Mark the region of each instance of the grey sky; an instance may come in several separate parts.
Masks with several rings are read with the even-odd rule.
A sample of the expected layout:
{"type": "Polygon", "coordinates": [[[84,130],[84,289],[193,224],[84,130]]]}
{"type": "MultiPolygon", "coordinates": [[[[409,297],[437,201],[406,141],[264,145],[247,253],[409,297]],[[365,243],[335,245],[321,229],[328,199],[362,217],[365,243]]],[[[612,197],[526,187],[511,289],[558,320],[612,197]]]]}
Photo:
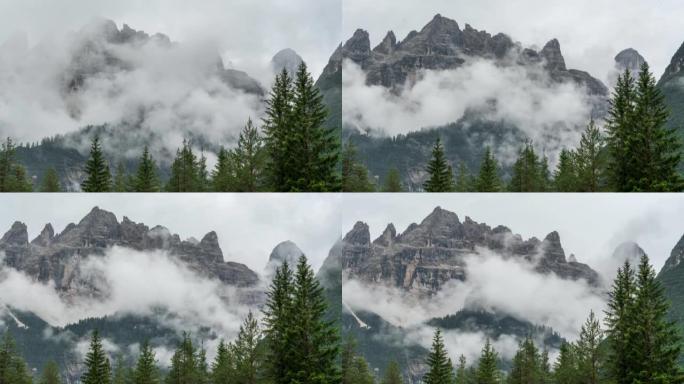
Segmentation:
{"type": "Polygon", "coordinates": [[[587,71],[604,81],[613,64],[613,57],[623,49],[630,47],[637,49],[646,59],[659,79],[673,55],[684,40],[684,33],[681,28],[681,18],[684,13],[684,3],[677,0],[625,0],[617,2],[613,0],[576,0],[572,1],[526,0],[511,1],[495,0],[462,1],[442,0],[373,0],[344,0],[343,5],[343,33],[345,41],[358,27],[369,31],[373,46],[380,42],[387,30],[393,30],[400,41],[412,30],[419,30],[437,13],[456,20],[461,28],[467,23],[479,30],[483,29],[493,34],[503,32],[525,45],[542,47],[551,38],[558,38],[568,67],[587,71]]]}
{"type": "Polygon", "coordinates": [[[34,44],[52,35],[78,30],[95,17],[109,18],[115,21],[120,28],[124,22],[136,29],[141,29],[149,33],[166,33],[172,40],[180,42],[204,39],[215,41],[223,50],[224,60],[230,61],[236,68],[248,71],[255,65],[268,62],[278,50],[288,47],[295,49],[307,62],[316,78],[320,73],[341,39],[341,0],[264,0],[260,1],[244,0],[207,0],[197,1],[175,0],[120,0],[116,1],[98,0],[64,0],[56,1],[34,0],[0,0],[0,45],[15,33],[23,31],[28,35],[30,44],[34,44]]]}
{"type": "Polygon", "coordinates": [[[372,238],[379,236],[389,222],[393,223],[398,232],[403,232],[410,223],[421,221],[437,206],[457,213],[461,221],[467,216],[480,223],[484,222],[491,226],[504,225],[526,238],[534,236],[542,239],[550,232],[555,230],[559,232],[566,255],[574,253],[580,262],[584,262],[598,269],[604,264],[617,245],[625,241],[634,241],[640,244],[649,255],[657,270],[661,268],[676,243],[684,233],[684,225],[680,219],[684,214],[684,198],[678,194],[479,194],[360,194],[344,196],[342,210],[343,233],[349,231],[355,222],[360,220],[369,224],[372,238]]]}
{"type": "Polygon", "coordinates": [[[149,226],[164,225],[184,239],[192,236],[198,239],[211,230],[216,230],[225,260],[244,263],[260,274],[263,270],[271,251],[280,241],[291,240],[303,250],[316,270],[320,267],[328,252],[340,235],[339,195],[330,194],[135,194],[3,194],[0,199],[0,236],[17,220],[27,223],[30,239],[37,235],[48,221],[52,223],[56,232],[61,232],[69,222],[77,222],[95,206],[113,212],[120,222],[125,215],[135,222],[142,222],[149,226]]]}

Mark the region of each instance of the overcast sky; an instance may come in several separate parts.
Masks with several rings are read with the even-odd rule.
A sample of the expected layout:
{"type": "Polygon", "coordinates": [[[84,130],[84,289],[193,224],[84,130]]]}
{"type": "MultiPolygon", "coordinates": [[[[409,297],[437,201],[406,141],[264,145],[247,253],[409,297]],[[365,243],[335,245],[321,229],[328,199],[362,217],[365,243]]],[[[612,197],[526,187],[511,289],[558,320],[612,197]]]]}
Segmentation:
{"type": "Polygon", "coordinates": [[[17,219],[27,224],[30,240],[38,235],[46,223],[50,222],[57,233],[62,231],[68,223],[80,221],[94,206],[113,212],[120,222],[125,215],[135,222],[141,222],[149,226],[163,225],[183,239],[194,237],[199,240],[209,231],[216,230],[225,260],[244,263],[258,273],[262,273],[272,249],[281,241],[290,240],[296,243],[305,253],[316,270],[320,267],[328,252],[340,235],[339,196],[333,194],[104,194],[3,194],[0,204],[0,238],[17,219]]]}
{"type": "Polygon", "coordinates": [[[578,260],[598,269],[612,253],[617,245],[625,241],[635,241],[646,251],[657,270],[661,268],[674,246],[684,233],[684,224],[681,219],[684,215],[684,198],[678,194],[479,194],[368,194],[345,195],[342,206],[344,233],[348,232],[356,221],[363,221],[369,224],[372,240],[380,235],[388,223],[393,223],[400,234],[413,222],[419,223],[437,206],[455,212],[461,221],[467,216],[480,223],[484,222],[492,227],[504,225],[525,238],[535,236],[542,239],[551,231],[558,230],[566,256],[574,253],[578,260]]]}
{"type": "Polygon", "coordinates": [[[358,27],[365,29],[370,33],[372,47],[378,44],[388,30],[393,30],[400,41],[412,30],[419,30],[438,13],[457,21],[461,29],[467,23],[477,30],[485,30],[493,34],[504,32],[524,45],[541,47],[551,38],[558,38],[568,67],[588,71],[594,76],[604,80],[613,63],[614,56],[623,49],[630,47],[638,50],[651,65],[656,77],[660,77],[673,55],[684,40],[681,21],[684,10],[684,3],[678,0],[577,0],[573,1],[543,0],[519,0],[515,1],[493,0],[463,1],[441,0],[373,0],[344,0],[343,5],[343,33],[346,41],[358,27]]]}
{"type": "Polygon", "coordinates": [[[175,0],[120,0],[116,1],[98,0],[64,0],[56,1],[34,0],[0,0],[0,44],[16,33],[23,32],[27,34],[30,44],[35,44],[46,37],[80,29],[94,18],[106,18],[114,20],[120,29],[125,22],[135,29],[141,29],[151,34],[159,32],[166,34],[174,41],[180,42],[207,39],[217,42],[222,49],[224,60],[228,60],[237,68],[249,71],[250,67],[258,63],[267,63],[276,52],[287,47],[295,49],[307,62],[316,78],[341,40],[341,0],[207,0],[197,1],[175,0]]]}

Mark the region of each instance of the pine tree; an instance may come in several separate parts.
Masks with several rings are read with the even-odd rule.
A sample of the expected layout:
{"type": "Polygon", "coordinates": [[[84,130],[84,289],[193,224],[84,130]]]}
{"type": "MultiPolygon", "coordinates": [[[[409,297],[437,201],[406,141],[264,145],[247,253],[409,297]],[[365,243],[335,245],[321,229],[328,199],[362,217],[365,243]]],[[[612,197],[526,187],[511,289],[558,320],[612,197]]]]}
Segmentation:
{"type": "Polygon", "coordinates": [[[542,382],[541,357],[538,350],[529,336],[520,343],[519,348],[513,359],[513,365],[509,377],[509,384],[533,384],[542,382]]]}
{"type": "Polygon", "coordinates": [[[86,176],[85,180],[82,182],[81,187],[84,192],[105,192],[110,191],[112,182],[109,167],[102,151],[100,144],[99,137],[95,136],[92,142],[91,147],[90,156],[86,164],[85,172],[86,176]]]}
{"type": "Polygon", "coordinates": [[[146,340],[142,345],[139,357],[133,373],[133,384],[156,384],[160,383],[160,378],[156,360],[155,354],[148,342],[146,340]]]}
{"type": "Polygon", "coordinates": [[[211,174],[211,183],[214,192],[228,192],[233,190],[236,183],[235,178],[235,167],[233,161],[234,159],[230,152],[223,147],[221,147],[218,153],[218,157],[217,162],[211,174]]]}
{"type": "Polygon", "coordinates": [[[290,384],[289,367],[292,352],[291,347],[291,331],[293,327],[293,301],[292,297],[293,287],[293,276],[288,264],[284,262],[276,271],[267,295],[267,301],[264,307],[265,336],[268,346],[266,359],[267,363],[267,374],[274,384],[290,384]]]}
{"type": "Polygon", "coordinates": [[[189,142],[184,140],[182,148],[177,150],[176,157],[173,162],[171,168],[171,176],[167,186],[167,191],[172,192],[189,192],[198,191],[200,187],[200,165],[196,156],[193,152],[189,142]]]}
{"type": "Polygon", "coordinates": [[[501,181],[498,172],[498,165],[496,160],[493,156],[489,147],[486,147],[482,160],[479,173],[476,184],[476,190],[479,192],[499,192],[501,189],[501,181]]]}
{"type": "Polygon", "coordinates": [[[342,378],[341,383],[344,384],[355,384],[356,377],[354,371],[354,363],[356,356],[356,342],[351,335],[345,341],[341,349],[340,357],[342,378]]]}
{"type": "Polygon", "coordinates": [[[208,364],[206,355],[206,351],[202,346],[197,354],[196,369],[196,373],[194,381],[194,384],[209,384],[210,376],[208,364]]]}
{"type": "Polygon", "coordinates": [[[116,359],[114,367],[112,380],[112,384],[128,384],[129,376],[130,378],[130,373],[125,363],[123,355],[118,355],[116,359]]]}
{"type": "Polygon", "coordinates": [[[578,375],[582,383],[591,384],[599,384],[600,374],[603,369],[603,364],[604,360],[601,345],[603,342],[603,333],[600,327],[600,324],[593,311],[591,311],[589,317],[581,328],[579,339],[576,344],[578,371],[578,375]]]}
{"type": "Polygon", "coordinates": [[[560,384],[578,384],[582,383],[578,372],[577,360],[575,348],[570,343],[563,343],[560,349],[560,353],[554,365],[554,375],[555,383],[560,384]]]}
{"type": "Polygon", "coordinates": [[[459,362],[458,366],[456,370],[456,376],[455,374],[454,384],[469,384],[470,380],[466,364],[466,357],[463,355],[459,355],[459,362]]]}
{"type": "Polygon", "coordinates": [[[263,148],[262,139],[259,134],[257,128],[253,126],[251,119],[249,119],[246,125],[239,135],[238,145],[233,154],[236,177],[237,192],[255,192],[262,189],[264,182],[263,175],[265,164],[265,153],[263,148]]]}
{"type": "Polygon", "coordinates": [[[31,192],[33,188],[31,181],[27,177],[25,168],[15,161],[15,147],[9,136],[4,144],[0,145],[0,192],[31,192]]]}
{"type": "Polygon", "coordinates": [[[114,182],[112,188],[112,192],[126,192],[128,188],[127,183],[126,172],[125,167],[122,161],[119,161],[117,167],[116,173],[114,178],[114,182]]]}
{"type": "Polygon", "coordinates": [[[291,178],[290,171],[293,167],[292,161],[293,133],[293,89],[292,80],[284,67],[282,72],[276,76],[275,81],[266,104],[266,116],[263,120],[264,126],[264,144],[267,155],[266,170],[272,189],[279,192],[286,192],[290,190],[288,182],[291,178]]]}
{"type": "Polygon", "coordinates": [[[552,375],[551,368],[549,360],[549,354],[547,349],[545,348],[542,352],[540,359],[540,375],[539,382],[543,384],[552,383],[552,375]]]}
{"type": "Polygon", "coordinates": [[[454,190],[456,192],[469,192],[473,191],[474,187],[476,188],[477,179],[474,179],[470,173],[464,161],[459,162],[458,173],[455,181],[454,190]]]}
{"type": "Polygon", "coordinates": [[[607,368],[610,376],[615,379],[616,384],[629,384],[633,383],[631,352],[633,327],[635,322],[633,316],[632,308],[634,304],[635,288],[635,281],[634,272],[629,262],[625,261],[623,267],[619,268],[609,296],[605,319],[607,340],[608,345],[607,368]]]}
{"type": "Polygon", "coordinates": [[[587,192],[595,192],[599,191],[603,183],[604,176],[603,173],[605,160],[603,155],[604,141],[599,129],[595,124],[593,118],[581,136],[580,144],[576,151],[576,158],[577,174],[578,178],[577,183],[578,191],[587,192]]]}
{"type": "Polygon", "coordinates": [[[347,192],[371,192],[376,189],[369,179],[368,171],[364,165],[358,163],[356,156],[356,150],[352,142],[347,142],[343,150],[341,164],[342,162],[342,177],[341,179],[342,191],[347,192]]]}
{"type": "Polygon", "coordinates": [[[99,336],[99,332],[96,330],[92,332],[89,350],[86,356],[84,371],[81,381],[84,384],[111,384],[111,367],[110,363],[99,336]]]}
{"type": "Polygon", "coordinates": [[[202,151],[199,159],[197,163],[197,183],[194,189],[195,191],[204,192],[208,190],[209,186],[209,175],[206,162],[206,157],[202,151]]]}
{"type": "Polygon", "coordinates": [[[382,190],[384,192],[402,192],[403,190],[402,186],[401,179],[399,172],[396,168],[391,168],[387,174],[382,190]]]}
{"type": "Polygon", "coordinates": [[[157,174],[157,167],[155,162],[150,155],[148,146],[145,146],[138,165],[137,171],[133,180],[133,190],[136,192],[158,192],[160,188],[159,180],[157,174]]]}
{"type": "Polygon", "coordinates": [[[513,167],[513,174],[509,186],[509,191],[514,192],[536,192],[541,191],[545,188],[543,178],[544,169],[543,164],[534,150],[532,144],[528,142],[519,152],[519,156],[513,167]]]}
{"type": "Polygon", "coordinates": [[[236,340],[233,346],[233,355],[235,359],[236,377],[236,383],[243,384],[256,384],[259,380],[259,376],[261,371],[262,355],[262,351],[260,347],[261,337],[261,332],[259,328],[258,323],[251,311],[241,326],[236,340]]]}
{"type": "Polygon", "coordinates": [[[554,175],[554,182],[555,190],[559,192],[576,192],[577,190],[578,179],[576,167],[576,162],[574,153],[566,149],[562,149],[559,156],[559,160],[554,175]]]}
{"type": "Polygon", "coordinates": [[[62,189],[59,180],[57,173],[54,168],[50,167],[46,172],[43,179],[40,191],[43,192],[61,192],[62,189]]]}
{"type": "Polygon", "coordinates": [[[610,156],[608,165],[609,177],[614,189],[619,192],[628,192],[632,190],[630,176],[635,165],[631,152],[635,135],[635,103],[636,95],[634,80],[627,68],[623,74],[618,76],[617,83],[609,103],[608,117],[606,121],[607,137],[607,145],[610,156]]]}
{"type": "Polygon", "coordinates": [[[60,375],[59,368],[56,362],[51,360],[44,366],[39,383],[40,384],[61,384],[62,382],[60,375]]]}
{"type": "Polygon", "coordinates": [[[433,338],[432,347],[427,359],[428,371],[423,379],[426,384],[451,384],[453,371],[447,352],[445,348],[443,339],[441,335],[441,331],[437,328],[433,338]]]}
{"type": "Polygon", "coordinates": [[[453,172],[446,159],[443,147],[439,138],[437,138],[432,153],[432,157],[427,167],[427,171],[429,175],[428,179],[424,184],[424,188],[426,192],[449,192],[454,190],[453,172]]]}
{"type": "Polygon", "coordinates": [[[642,255],[636,277],[636,288],[637,292],[633,306],[634,327],[629,352],[633,353],[630,369],[632,373],[628,376],[640,383],[682,382],[681,372],[677,362],[680,355],[680,338],[675,324],[668,319],[669,303],[666,298],[661,284],[657,281],[655,272],[650,264],[647,255],[642,255]]]}
{"type": "Polygon", "coordinates": [[[5,333],[0,348],[0,383],[15,384],[31,384],[32,379],[25,362],[18,353],[13,339],[9,333],[5,333]]]}
{"type": "Polygon", "coordinates": [[[233,360],[234,356],[232,355],[230,346],[225,344],[224,340],[220,340],[214,360],[211,366],[211,372],[210,376],[213,384],[234,383],[236,374],[233,360]]]}
{"type": "Polygon", "coordinates": [[[289,172],[288,191],[314,191],[323,192],[340,190],[340,181],[336,171],[339,159],[340,144],[338,135],[335,130],[324,125],[328,112],[319,89],[314,85],[314,81],[304,62],[299,65],[294,82],[292,123],[295,127],[292,138],[293,144],[290,155],[294,166],[289,172]]]}
{"type": "Polygon", "coordinates": [[[384,376],[382,380],[381,384],[403,384],[402,376],[399,365],[396,361],[391,361],[386,368],[384,376]]]}
{"type": "Polygon", "coordinates": [[[198,354],[190,338],[189,334],[185,333],[182,341],[178,346],[171,359],[171,366],[166,378],[166,384],[196,384],[198,376],[198,354]]]}
{"type": "Polygon", "coordinates": [[[500,383],[500,374],[497,366],[498,356],[491,344],[489,339],[487,339],[481,354],[478,367],[476,374],[476,380],[477,384],[495,384],[500,383]]]}

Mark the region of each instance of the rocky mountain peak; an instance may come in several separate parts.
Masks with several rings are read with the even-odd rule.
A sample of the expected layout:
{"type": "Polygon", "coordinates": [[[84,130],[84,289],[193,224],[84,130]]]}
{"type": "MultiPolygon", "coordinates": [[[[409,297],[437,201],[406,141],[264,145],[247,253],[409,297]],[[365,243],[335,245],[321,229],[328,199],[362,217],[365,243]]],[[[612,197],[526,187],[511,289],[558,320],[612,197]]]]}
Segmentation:
{"type": "Polygon", "coordinates": [[[224,261],[222,251],[219,245],[218,237],[215,231],[210,231],[201,239],[198,245],[202,250],[208,257],[211,262],[219,263],[224,261]]]}
{"type": "Polygon", "coordinates": [[[353,245],[371,245],[369,228],[367,224],[360,221],[355,223],[355,224],[352,230],[347,233],[343,240],[345,243],[353,245]]]}
{"type": "Polygon", "coordinates": [[[51,224],[49,223],[44,226],[44,227],[39,235],[35,239],[31,241],[31,244],[42,246],[49,246],[54,238],[54,230],[51,224]]]}
{"type": "Polygon", "coordinates": [[[641,257],[646,254],[645,252],[637,243],[629,241],[630,242],[624,242],[617,246],[613,253],[612,258],[620,265],[626,261],[629,261],[633,266],[637,265],[641,257]]]}
{"type": "Polygon", "coordinates": [[[646,61],[643,56],[640,55],[639,52],[632,48],[627,48],[618,53],[614,58],[615,62],[615,68],[620,72],[624,72],[626,68],[632,73],[638,73],[641,67],[646,61]]]}
{"type": "Polygon", "coordinates": [[[23,222],[15,221],[8,232],[7,231],[0,240],[0,242],[13,245],[22,246],[28,245],[28,237],[27,226],[23,222]]]}
{"type": "Polygon", "coordinates": [[[669,257],[666,261],[660,273],[673,269],[679,265],[684,259],[684,234],[674,247],[671,252],[669,257]]]}
{"type": "Polygon", "coordinates": [[[682,76],[682,72],[684,69],[684,42],[682,44],[673,56],[669,65],[667,66],[663,75],[659,81],[659,85],[666,83],[672,79],[682,76]]]}
{"type": "Polygon", "coordinates": [[[421,31],[421,33],[427,32],[430,33],[455,34],[457,34],[461,31],[456,21],[445,17],[438,13],[433,18],[429,23],[425,25],[421,31]]]}
{"type": "Polygon", "coordinates": [[[381,235],[377,239],[373,241],[373,244],[377,244],[385,246],[389,246],[393,243],[397,236],[396,230],[393,224],[389,223],[381,235]]]}
{"type": "Polygon", "coordinates": [[[357,29],[351,38],[346,42],[342,48],[343,57],[348,58],[356,62],[362,62],[368,59],[370,56],[371,51],[370,46],[370,41],[368,32],[362,29],[357,29]]]}
{"type": "Polygon", "coordinates": [[[300,64],[303,63],[303,60],[299,54],[292,49],[288,48],[285,48],[274,55],[271,61],[271,67],[274,73],[280,73],[284,69],[292,76],[295,74],[300,64]]]}
{"type": "Polygon", "coordinates": [[[546,61],[545,67],[551,71],[565,71],[567,70],[564,59],[561,52],[560,45],[558,40],[554,38],[545,44],[543,48],[540,52],[540,54],[546,61]]]}
{"type": "Polygon", "coordinates": [[[446,224],[460,224],[458,216],[454,213],[450,211],[442,209],[440,206],[437,206],[421,223],[420,225],[429,225],[434,226],[446,224]]]}
{"type": "Polygon", "coordinates": [[[274,274],[276,269],[280,267],[285,262],[287,262],[290,269],[295,268],[301,256],[305,256],[303,252],[294,242],[287,240],[276,245],[269,256],[269,260],[266,266],[266,275],[270,277],[274,274]]]}
{"type": "Polygon", "coordinates": [[[373,50],[373,52],[383,54],[392,54],[397,46],[396,37],[392,30],[388,32],[380,44],[376,46],[373,50]]]}
{"type": "Polygon", "coordinates": [[[546,261],[557,263],[565,263],[566,261],[565,254],[561,244],[560,236],[557,231],[553,231],[546,236],[542,243],[543,256],[546,261]]]}

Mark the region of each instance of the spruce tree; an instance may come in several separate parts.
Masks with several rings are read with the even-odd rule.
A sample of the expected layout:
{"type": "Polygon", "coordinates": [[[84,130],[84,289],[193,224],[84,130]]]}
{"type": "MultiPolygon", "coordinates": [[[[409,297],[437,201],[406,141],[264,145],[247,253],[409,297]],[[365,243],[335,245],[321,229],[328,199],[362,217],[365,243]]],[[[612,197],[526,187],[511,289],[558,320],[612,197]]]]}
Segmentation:
{"type": "Polygon", "coordinates": [[[130,373],[124,359],[123,355],[119,354],[115,361],[113,372],[112,380],[112,384],[128,384],[129,379],[130,377],[130,373]]]}
{"type": "Polygon", "coordinates": [[[483,348],[476,373],[476,380],[477,384],[497,384],[501,382],[500,375],[497,365],[498,360],[498,356],[496,352],[493,348],[489,339],[487,338],[485,345],[483,348]]]}
{"type": "Polygon", "coordinates": [[[85,180],[81,183],[81,187],[84,192],[107,192],[111,190],[112,185],[110,170],[101,148],[100,144],[99,137],[95,136],[92,142],[91,147],[90,156],[86,164],[85,172],[86,176],[85,180]]]}
{"type": "Polygon", "coordinates": [[[454,187],[453,174],[445,156],[443,147],[439,138],[438,137],[432,151],[432,157],[427,167],[428,179],[423,186],[426,192],[448,192],[453,191],[454,187]]]}
{"type": "Polygon", "coordinates": [[[6,141],[0,146],[0,192],[30,192],[34,189],[31,182],[27,177],[25,168],[16,162],[15,158],[16,150],[11,138],[8,137],[6,141]]]}
{"type": "Polygon", "coordinates": [[[554,186],[556,191],[561,192],[576,192],[578,189],[577,172],[576,161],[574,153],[566,149],[562,149],[559,156],[559,160],[554,175],[554,186]]]}
{"type": "Polygon", "coordinates": [[[171,359],[171,366],[166,378],[166,384],[196,384],[198,377],[198,353],[191,340],[189,334],[184,333],[182,342],[178,346],[171,359]]]}
{"type": "Polygon", "coordinates": [[[434,335],[431,349],[427,359],[428,371],[422,380],[427,384],[451,384],[453,372],[453,369],[441,335],[441,331],[437,329],[434,335]]]}
{"type": "Polygon", "coordinates": [[[125,167],[122,161],[118,161],[117,168],[112,187],[112,192],[126,192],[128,189],[127,183],[127,179],[125,167]]]}
{"type": "Polygon", "coordinates": [[[0,383],[15,384],[31,384],[32,380],[31,375],[27,367],[25,362],[18,352],[14,341],[9,333],[5,333],[0,348],[0,383]]]}
{"type": "Polygon", "coordinates": [[[197,163],[197,180],[196,185],[194,188],[195,191],[204,192],[208,190],[209,186],[209,173],[207,167],[206,161],[206,157],[204,154],[203,149],[200,156],[200,157],[197,163]]]}
{"type": "Polygon", "coordinates": [[[633,309],[635,293],[635,281],[634,272],[629,262],[625,261],[624,265],[618,269],[617,275],[613,283],[608,302],[605,319],[608,348],[608,354],[606,362],[609,374],[617,384],[632,384],[634,378],[632,374],[632,360],[631,351],[635,322],[633,309]]]}
{"type": "Polygon", "coordinates": [[[231,383],[235,381],[236,374],[234,364],[234,357],[231,352],[231,347],[224,342],[225,341],[221,339],[217,348],[217,352],[213,362],[212,362],[210,375],[212,383],[215,384],[231,383]]]}
{"type": "Polygon", "coordinates": [[[399,171],[395,168],[391,168],[387,174],[382,190],[382,192],[402,192],[403,190],[399,171]]]}
{"type": "Polygon", "coordinates": [[[498,172],[498,165],[496,160],[493,156],[489,147],[486,147],[482,160],[478,177],[477,176],[476,188],[477,192],[499,192],[501,189],[501,181],[498,172]]]}
{"type": "Polygon", "coordinates": [[[599,129],[595,124],[594,120],[592,119],[583,133],[582,133],[579,146],[576,151],[577,181],[578,191],[587,192],[598,192],[603,184],[605,164],[605,156],[603,155],[604,141],[599,129]]]}
{"type": "Polygon", "coordinates": [[[133,182],[133,190],[136,192],[158,192],[160,188],[159,180],[157,174],[157,167],[155,162],[150,155],[148,146],[145,146],[143,150],[133,182]]]}
{"type": "Polygon", "coordinates": [[[509,377],[509,384],[530,384],[541,383],[542,381],[541,357],[538,350],[529,336],[520,343],[519,348],[513,359],[513,365],[509,377]]]}
{"type": "Polygon", "coordinates": [[[61,192],[62,189],[60,183],[57,173],[53,167],[49,167],[43,178],[40,191],[43,192],[61,192]]]}
{"type": "Polygon", "coordinates": [[[111,384],[111,367],[108,356],[104,350],[98,331],[95,330],[92,332],[89,350],[86,356],[84,371],[80,381],[84,384],[111,384]]]}
{"type": "Polygon", "coordinates": [[[223,147],[221,147],[218,153],[217,162],[211,174],[211,184],[214,192],[226,192],[233,191],[236,183],[235,178],[235,167],[233,161],[233,155],[223,147]]]}
{"type": "Polygon", "coordinates": [[[600,327],[600,324],[593,311],[591,311],[589,317],[581,327],[579,339],[576,344],[578,375],[581,382],[588,384],[599,384],[600,374],[603,370],[603,364],[604,360],[603,353],[601,346],[603,342],[603,333],[600,327]]]}
{"type": "Polygon", "coordinates": [[[356,154],[356,150],[352,142],[350,140],[344,147],[342,154],[342,168],[341,187],[343,192],[371,192],[375,190],[374,185],[370,182],[368,172],[365,166],[357,161],[356,154]]]}
{"type": "Polygon", "coordinates": [[[520,151],[517,159],[513,166],[513,174],[509,186],[509,191],[514,192],[537,192],[541,191],[545,188],[542,175],[544,172],[543,165],[530,142],[528,142],[520,151]]]}
{"type": "Polygon", "coordinates": [[[456,192],[470,192],[477,188],[476,184],[478,179],[474,179],[470,173],[464,161],[460,161],[458,169],[458,174],[455,181],[454,190],[456,192]]]}
{"type": "Polygon", "coordinates": [[[353,373],[354,363],[356,356],[355,347],[356,349],[356,342],[352,336],[348,336],[345,340],[342,346],[340,356],[342,377],[341,384],[354,384],[355,377],[353,373]]]}
{"type": "Polygon", "coordinates": [[[580,379],[578,371],[577,358],[574,346],[568,343],[563,343],[561,346],[559,355],[554,365],[554,379],[556,384],[578,384],[583,383],[580,379]]]}
{"type": "Polygon", "coordinates": [[[294,326],[293,302],[292,294],[293,290],[293,276],[288,264],[284,262],[276,271],[267,294],[267,301],[263,309],[265,327],[264,331],[268,346],[266,359],[267,365],[267,374],[274,384],[290,384],[290,378],[289,365],[293,351],[290,349],[292,345],[291,338],[291,332],[294,326]]]}
{"type": "Polygon", "coordinates": [[[160,378],[155,355],[148,341],[144,341],[142,345],[139,356],[133,374],[133,384],[156,384],[160,383],[160,378]]]}
{"type": "Polygon", "coordinates": [[[286,192],[290,190],[289,180],[293,178],[290,172],[294,165],[292,161],[292,149],[294,145],[293,120],[293,89],[292,80],[284,67],[280,74],[276,76],[275,81],[266,104],[266,115],[263,120],[264,126],[264,144],[267,155],[266,171],[272,190],[280,192],[286,192]]]}
{"type": "Polygon", "coordinates": [[[471,378],[470,378],[468,374],[466,358],[464,355],[459,355],[459,362],[457,367],[455,376],[454,380],[454,384],[469,384],[471,378]]]}
{"type": "Polygon", "coordinates": [[[172,192],[190,192],[199,191],[201,182],[200,179],[200,165],[198,160],[191,147],[189,142],[184,140],[182,148],[177,150],[176,157],[173,162],[171,168],[171,176],[167,185],[167,191],[172,192]]]}
{"type": "Polygon", "coordinates": [[[388,364],[383,378],[380,384],[403,384],[403,380],[399,365],[396,361],[393,360],[388,364]]]}
{"type": "Polygon", "coordinates": [[[265,153],[263,147],[262,140],[256,127],[253,126],[250,118],[239,136],[238,145],[233,153],[236,178],[236,191],[241,192],[255,192],[261,190],[264,184],[263,175],[265,164],[265,153]]]}
{"type": "Polygon", "coordinates": [[[51,360],[44,366],[39,382],[39,384],[63,384],[60,376],[59,367],[55,361],[51,360]]]}
{"type": "Polygon", "coordinates": [[[210,375],[209,370],[206,353],[206,349],[202,348],[201,347],[197,354],[196,372],[194,384],[210,384],[210,375]]]}
{"type": "Polygon", "coordinates": [[[609,103],[608,116],[606,120],[607,138],[607,145],[610,156],[608,167],[610,181],[614,189],[619,192],[627,192],[632,191],[631,174],[636,166],[632,152],[636,129],[635,124],[635,105],[636,93],[634,80],[628,68],[622,75],[618,76],[617,83],[609,103]]]}
{"type": "Polygon", "coordinates": [[[552,186],[550,169],[549,171],[548,157],[544,154],[540,160],[539,171],[539,182],[538,191],[545,192],[550,190],[552,186]]]}
{"type": "Polygon", "coordinates": [[[233,354],[235,361],[235,381],[240,384],[255,384],[260,380],[261,366],[263,360],[261,346],[261,332],[257,321],[251,311],[250,311],[240,328],[237,338],[233,346],[233,354]]]}

